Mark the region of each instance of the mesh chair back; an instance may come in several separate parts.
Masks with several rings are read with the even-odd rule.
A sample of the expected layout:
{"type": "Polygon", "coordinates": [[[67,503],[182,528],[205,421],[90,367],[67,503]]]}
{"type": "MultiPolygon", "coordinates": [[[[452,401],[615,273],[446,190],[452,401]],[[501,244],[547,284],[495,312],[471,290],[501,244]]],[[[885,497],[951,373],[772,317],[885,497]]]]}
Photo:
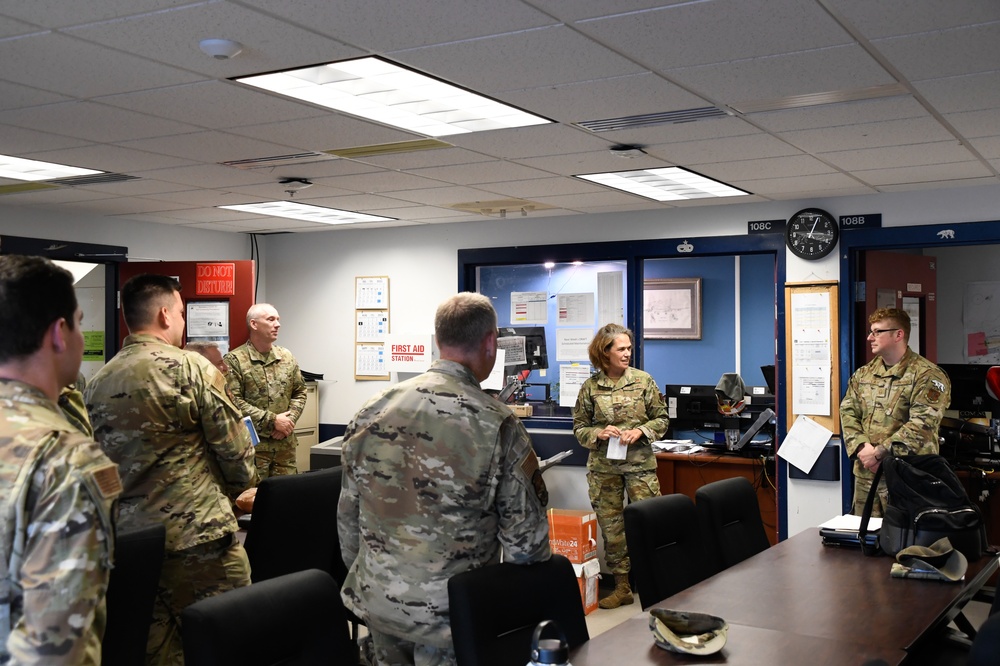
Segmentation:
{"type": "Polygon", "coordinates": [[[130,664],[140,664],[144,662],[154,603],[164,556],[165,536],[165,527],[161,524],[126,532],[118,532],[115,543],[114,566],[111,572],[106,600],[107,610],[107,624],[102,644],[102,663],[107,665],[130,664]]]}
{"type": "Polygon", "coordinates": [[[756,493],[750,481],[743,477],[733,477],[704,485],[696,491],[696,504],[702,528],[709,546],[710,556],[714,553],[717,570],[725,569],[766,549],[770,546],[763,524],[756,493]]]}
{"type": "Polygon", "coordinates": [[[532,633],[541,620],[554,620],[563,631],[571,649],[586,642],[589,638],[578,582],[569,559],[554,554],[549,561],[526,565],[505,563],[479,568],[458,574],[449,580],[450,621],[458,666],[507,666],[529,662],[532,633]]]}
{"type": "Polygon", "coordinates": [[[624,525],[633,578],[642,606],[646,608],[706,578],[712,572],[706,561],[706,552],[694,502],[682,493],[649,498],[628,505],[624,510],[624,525]]]}

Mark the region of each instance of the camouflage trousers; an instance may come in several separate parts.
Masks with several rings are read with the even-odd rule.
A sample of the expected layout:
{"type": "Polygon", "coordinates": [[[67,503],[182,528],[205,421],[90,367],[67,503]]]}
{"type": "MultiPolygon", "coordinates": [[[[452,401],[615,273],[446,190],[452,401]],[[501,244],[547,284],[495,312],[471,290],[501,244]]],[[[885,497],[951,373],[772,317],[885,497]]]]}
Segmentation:
{"type": "Polygon", "coordinates": [[[294,446],[289,446],[268,450],[262,450],[258,448],[255,452],[255,463],[261,481],[271,476],[297,474],[296,459],[296,454],[294,446]]]}
{"type": "MultiPolygon", "coordinates": [[[[863,469],[859,472],[857,463],[854,470],[855,478],[852,514],[861,516],[873,481],[873,473],[863,469]]],[[[884,476],[880,481],[873,503],[871,516],[880,517],[884,516],[884,509],[888,503],[888,492],[884,476]]]]}
{"type": "Polygon", "coordinates": [[[629,574],[630,564],[625,537],[623,514],[625,493],[632,503],[660,495],[660,487],[655,471],[616,474],[588,471],[589,497],[603,535],[606,565],[613,574],[629,574]]]}
{"type": "Polygon", "coordinates": [[[250,584],[250,568],[246,553],[239,541],[232,534],[217,540],[180,551],[166,552],[147,644],[146,663],[161,666],[184,664],[180,619],[181,612],[189,605],[201,599],[217,595],[223,592],[250,584]]]}
{"type": "Polygon", "coordinates": [[[453,648],[443,648],[419,644],[388,634],[376,631],[370,631],[374,648],[375,666],[456,666],[456,656],[453,648]]]}

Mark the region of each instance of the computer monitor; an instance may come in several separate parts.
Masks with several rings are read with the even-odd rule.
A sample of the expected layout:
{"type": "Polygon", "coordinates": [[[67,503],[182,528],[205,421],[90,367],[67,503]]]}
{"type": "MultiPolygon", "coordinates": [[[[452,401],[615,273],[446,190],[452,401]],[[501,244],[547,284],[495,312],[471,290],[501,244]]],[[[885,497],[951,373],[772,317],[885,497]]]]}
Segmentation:
{"type": "Polygon", "coordinates": [[[947,373],[951,382],[951,400],[949,412],[958,412],[954,416],[962,420],[977,418],[987,419],[992,418],[1000,418],[1000,403],[989,395],[986,385],[986,374],[991,366],[986,364],[942,364],[938,366],[947,373]]]}
{"type": "Polygon", "coordinates": [[[527,371],[548,369],[547,350],[545,328],[540,326],[531,327],[499,327],[498,347],[505,350],[505,375],[515,375],[527,371]]]}
{"type": "Polygon", "coordinates": [[[722,415],[718,411],[718,401],[715,391],[715,386],[699,385],[664,385],[663,392],[670,421],[670,428],[675,432],[679,430],[692,430],[715,429],[721,428],[722,415]]]}

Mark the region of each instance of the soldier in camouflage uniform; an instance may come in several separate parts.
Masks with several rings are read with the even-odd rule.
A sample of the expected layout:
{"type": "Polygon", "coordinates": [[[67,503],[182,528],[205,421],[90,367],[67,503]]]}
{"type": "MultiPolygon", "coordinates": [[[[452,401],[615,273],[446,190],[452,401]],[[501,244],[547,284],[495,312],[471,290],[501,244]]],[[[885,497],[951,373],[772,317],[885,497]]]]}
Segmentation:
{"type": "Polygon", "coordinates": [[[236,494],[256,482],[252,447],[240,413],[227,396],[224,377],[200,354],[180,350],[184,328],[184,307],[176,281],[166,276],[140,275],[129,280],[122,289],[122,308],[130,332],[120,352],[91,379],[84,393],[98,441],[107,455],[118,464],[124,487],[119,524],[123,531],[160,523],[166,526],[166,550],[147,648],[147,664],[183,664],[183,655],[179,619],[182,610],[195,601],[250,584],[249,565],[244,549],[236,538],[237,524],[227,494],[236,494]]]}
{"type": "Polygon", "coordinates": [[[83,435],[64,418],[56,404],[61,387],[75,380],[83,351],[82,314],[75,297],[72,274],[44,259],[11,255],[0,257],[0,390],[0,663],[60,665],[101,664],[101,643],[106,622],[105,600],[113,552],[113,502],[122,489],[117,468],[90,438],[83,435]]]}
{"type": "MultiPolygon", "coordinates": [[[[876,471],[886,456],[939,453],[938,429],[944,413],[950,403],[951,386],[947,374],[936,365],[909,349],[910,319],[905,311],[892,308],[880,308],[869,317],[870,331],[868,338],[875,358],[853,374],[840,407],[843,438],[848,456],[853,460],[855,477],[853,513],[861,516],[876,471]]],[[[882,516],[887,502],[887,489],[883,478],[879,484],[872,512],[872,516],[882,516]]]]}
{"type": "Polygon", "coordinates": [[[224,356],[225,362],[229,366],[228,385],[237,406],[244,416],[250,416],[261,440],[256,449],[256,463],[261,479],[271,476],[296,473],[296,441],[294,427],[306,404],[306,389],[297,361],[288,350],[275,344],[280,326],[280,316],[274,307],[265,303],[252,305],[247,314],[249,341],[224,356]]]}
{"type": "Polygon", "coordinates": [[[440,357],[427,372],[383,391],[363,406],[347,427],[343,445],[344,480],[337,517],[342,553],[350,569],[341,593],[347,607],[365,620],[373,639],[377,664],[447,665],[456,663],[449,622],[448,579],[459,572],[497,563],[503,546],[504,561],[521,564],[546,560],[550,555],[545,507],[548,496],[527,431],[509,408],[482,391],[479,382],[488,377],[496,360],[497,318],[489,299],[479,294],[461,293],[443,302],[436,311],[435,326],[440,357]]]}
{"type": "Polygon", "coordinates": [[[665,405],[655,382],[649,374],[629,366],[632,350],[633,336],[630,330],[617,324],[608,324],[600,330],[590,344],[588,351],[591,363],[600,370],[585,381],[580,390],[574,410],[574,433],[581,445],[590,450],[587,464],[589,496],[603,534],[606,564],[615,577],[616,589],[599,602],[600,608],[612,608],[633,603],[634,599],[629,583],[630,563],[624,533],[623,510],[625,493],[633,503],[660,494],[656,470],[656,461],[651,443],[663,437],[669,424],[665,405]],[[608,459],[608,447],[610,438],[617,438],[626,448],[625,460],[608,459]]]}

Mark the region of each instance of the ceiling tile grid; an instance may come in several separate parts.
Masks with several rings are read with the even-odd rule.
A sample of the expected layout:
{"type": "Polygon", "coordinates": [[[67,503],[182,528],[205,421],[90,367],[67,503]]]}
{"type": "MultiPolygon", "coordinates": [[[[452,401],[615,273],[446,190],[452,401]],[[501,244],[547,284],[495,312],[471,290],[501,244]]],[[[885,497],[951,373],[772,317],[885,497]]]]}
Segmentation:
{"type": "Polygon", "coordinates": [[[134,180],[1,195],[0,205],[34,206],[235,233],[290,233],[476,220],[482,216],[451,207],[473,201],[519,197],[554,207],[527,213],[538,217],[794,199],[997,184],[1000,165],[1000,4],[991,0],[615,0],[436,0],[411,4],[392,0],[90,0],[85,2],[0,0],[0,154],[49,161],[135,176],[134,180]],[[550,124],[443,137],[450,148],[352,158],[302,159],[303,154],[420,139],[424,136],[241,85],[231,78],[363,56],[379,56],[550,119],[550,124]],[[580,180],[576,175],[677,165],[751,192],[748,198],[661,203],[580,180]],[[281,178],[308,178],[315,186],[297,193],[294,200],[399,218],[391,222],[333,227],[220,210],[217,205],[288,199],[281,178]],[[579,123],[715,107],[717,118],[633,126],[606,132],[586,130],[579,123]],[[230,60],[212,59],[197,47],[203,38],[236,39],[244,51],[230,60]],[[639,147],[646,153],[625,161],[609,150],[620,145],[639,147]],[[276,158],[264,168],[235,168],[222,162],[276,158]]]}

